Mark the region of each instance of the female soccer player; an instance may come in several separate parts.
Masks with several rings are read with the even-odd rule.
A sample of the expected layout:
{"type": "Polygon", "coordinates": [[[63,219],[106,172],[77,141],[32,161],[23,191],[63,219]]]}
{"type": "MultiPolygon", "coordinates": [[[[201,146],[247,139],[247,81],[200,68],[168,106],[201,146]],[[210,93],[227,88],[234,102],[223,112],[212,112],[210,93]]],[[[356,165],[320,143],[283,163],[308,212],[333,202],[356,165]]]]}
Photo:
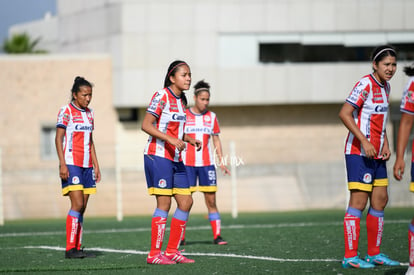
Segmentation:
{"type": "Polygon", "coordinates": [[[184,61],[174,61],[168,68],[164,83],[164,88],[154,93],[142,123],[142,130],[150,135],[144,153],[145,172],[149,194],[156,196],[156,208],[152,218],[151,241],[151,248],[147,258],[147,263],[152,264],[194,263],[194,260],[186,258],[178,250],[193,201],[191,195],[187,174],[180,154],[185,148],[187,142],[201,150],[201,141],[193,139],[184,133],[184,125],[186,121],[185,106],[187,102],[184,91],[189,89],[191,84],[191,72],[189,67],[184,61]],[[171,204],[171,198],[173,196],[178,206],[171,221],[169,241],[165,252],[161,253],[167,219],[171,204]]]}
{"type": "MultiPolygon", "coordinates": [[[[404,90],[400,107],[402,114],[398,134],[397,142],[396,159],[393,170],[395,179],[401,180],[404,173],[405,167],[404,156],[414,120],[414,64],[411,66],[406,66],[404,69],[405,74],[410,77],[404,90]]],[[[409,254],[409,267],[406,273],[408,275],[414,275],[414,216],[408,228],[409,254]]],[[[412,152],[411,175],[410,191],[414,193],[414,142],[413,140],[412,152]]]]}
{"type": "Polygon", "coordinates": [[[383,229],[384,209],[388,200],[387,188],[388,184],[386,162],[390,156],[390,152],[386,129],[389,101],[390,86],[389,82],[396,70],[396,51],[391,46],[385,45],[376,48],[372,54],[373,73],[365,76],[357,82],[340,111],[339,117],[349,131],[345,147],[345,156],[350,198],[344,221],[345,255],[342,262],[344,268],[352,267],[357,268],[371,268],[377,265],[399,265],[399,262],[392,260],[380,251],[383,229]],[[368,251],[364,261],[358,255],[358,245],[360,230],[360,220],[362,213],[366,206],[369,198],[370,204],[366,220],[368,243],[368,251]]]}
{"type": "Polygon", "coordinates": [[[59,171],[62,184],[62,194],[70,197],[71,207],[67,216],[66,225],[66,247],[65,258],[74,258],[95,257],[90,253],[86,253],[81,249],[81,245],[83,228],[83,217],[89,198],[89,194],[96,194],[96,182],[100,181],[101,175],[92,134],[94,127],[94,114],[92,109],[88,108],[92,98],[92,84],[82,77],[76,77],[72,89],[72,101],[68,104],[60,109],[57,121],[55,142],[57,153],[59,160],[59,171]]]}
{"type": "MultiPolygon", "coordinates": [[[[221,141],[219,137],[220,130],[216,114],[207,109],[209,104],[210,96],[210,85],[202,80],[195,85],[194,97],[195,105],[186,110],[187,120],[184,132],[188,135],[203,142],[203,150],[197,151],[195,147],[189,145],[183,155],[183,158],[190,181],[190,191],[194,193],[197,189],[197,178],[199,183],[198,190],[204,193],[205,201],[208,211],[208,215],[213,233],[213,243],[220,245],[224,245],[228,243],[221,238],[221,221],[216,202],[216,193],[217,189],[215,164],[214,157],[210,143],[211,136],[219,162],[219,166],[224,174],[230,174],[230,173],[223,160],[221,141]]],[[[184,237],[181,243],[185,244],[184,237]]]]}

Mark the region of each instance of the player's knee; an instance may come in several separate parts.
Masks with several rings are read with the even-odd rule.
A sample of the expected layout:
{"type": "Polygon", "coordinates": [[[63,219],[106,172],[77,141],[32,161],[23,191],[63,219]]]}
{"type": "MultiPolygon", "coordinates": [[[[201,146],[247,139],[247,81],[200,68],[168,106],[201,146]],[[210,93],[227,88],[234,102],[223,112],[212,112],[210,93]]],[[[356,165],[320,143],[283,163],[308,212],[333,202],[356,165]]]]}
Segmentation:
{"type": "Polygon", "coordinates": [[[177,199],[177,204],[178,208],[182,209],[184,211],[190,211],[193,204],[193,201],[192,196],[182,196],[178,201],[177,199]]]}

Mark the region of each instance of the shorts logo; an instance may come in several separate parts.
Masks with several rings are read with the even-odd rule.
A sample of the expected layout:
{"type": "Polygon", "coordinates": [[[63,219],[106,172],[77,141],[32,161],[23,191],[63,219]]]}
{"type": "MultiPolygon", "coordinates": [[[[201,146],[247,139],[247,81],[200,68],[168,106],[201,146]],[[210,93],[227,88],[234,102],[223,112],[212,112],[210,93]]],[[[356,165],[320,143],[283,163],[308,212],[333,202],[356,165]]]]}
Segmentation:
{"type": "Polygon", "coordinates": [[[167,184],[165,179],[160,179],[158,183],[158,185],[160,188],[164,188],[168,185],[167,184]]]}
{"type": "Polygon", "coordinates": [[[80,181],[78,176],[76,176],[72,178],[72,183],[75,184],[79,184],[80,181]]]}
{"type": "Polygon", "coordinates": [[[372,182],[372,178],[371,174],[367,173],[365,174],[364,174],[363,178],[363,182],[366,183],[370,183],[372,182]]]}

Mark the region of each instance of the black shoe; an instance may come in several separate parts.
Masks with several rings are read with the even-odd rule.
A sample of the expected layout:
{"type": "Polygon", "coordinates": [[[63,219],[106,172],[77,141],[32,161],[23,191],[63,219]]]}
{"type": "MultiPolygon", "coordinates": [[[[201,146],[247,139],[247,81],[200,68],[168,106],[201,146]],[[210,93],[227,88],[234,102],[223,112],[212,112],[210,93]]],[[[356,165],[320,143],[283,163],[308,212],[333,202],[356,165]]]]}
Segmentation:
{"type": "Polygon", "coordinates": [[[82,247],[79,251],[78,249],[79,252],[83,253],[85,259],[86,258],[96,258],[96,255],[92,253],[88,252],[85,252],[82,247]]]}
{"type": "Polygon", "coordinates": [[[65,258],[70,259],[81,259],[85,257],[85,253],[81,251],[76,249],[77,248],[73,248],[65,252],[65,258]]]}
{"type": "Polygon", "coordinates": [[[220,235],[215,238],[213,243],[215,244],[222,245],[226,245],[227,243],[225,240],[224,241],[220,235]]]}
{"type": "Polygon", "coordinates": [[[186,243],[185,239],[184,239],[180,241],[180,246],[182,246],[186,245],[186,243]]]}

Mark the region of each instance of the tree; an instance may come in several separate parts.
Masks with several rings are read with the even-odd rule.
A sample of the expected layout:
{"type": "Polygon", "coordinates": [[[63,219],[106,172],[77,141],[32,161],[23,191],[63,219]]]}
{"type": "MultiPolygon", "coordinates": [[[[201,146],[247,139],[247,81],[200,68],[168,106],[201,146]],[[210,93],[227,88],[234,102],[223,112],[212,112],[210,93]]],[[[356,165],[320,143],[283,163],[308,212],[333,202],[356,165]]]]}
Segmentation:
{"type": "Polygon", "coordinates": [[[11,54],[35,53],[46,53],[46,51],[44,50],[36,50],[35,48],[38,43],[39,43],[40,39],[40,38],[33,40],[30,37],[27,33],[20,33],[16,34],[13,34],[11,38],[9,39],[5,39],[3,44],[3,48],[4,52],[11,54]]]}

